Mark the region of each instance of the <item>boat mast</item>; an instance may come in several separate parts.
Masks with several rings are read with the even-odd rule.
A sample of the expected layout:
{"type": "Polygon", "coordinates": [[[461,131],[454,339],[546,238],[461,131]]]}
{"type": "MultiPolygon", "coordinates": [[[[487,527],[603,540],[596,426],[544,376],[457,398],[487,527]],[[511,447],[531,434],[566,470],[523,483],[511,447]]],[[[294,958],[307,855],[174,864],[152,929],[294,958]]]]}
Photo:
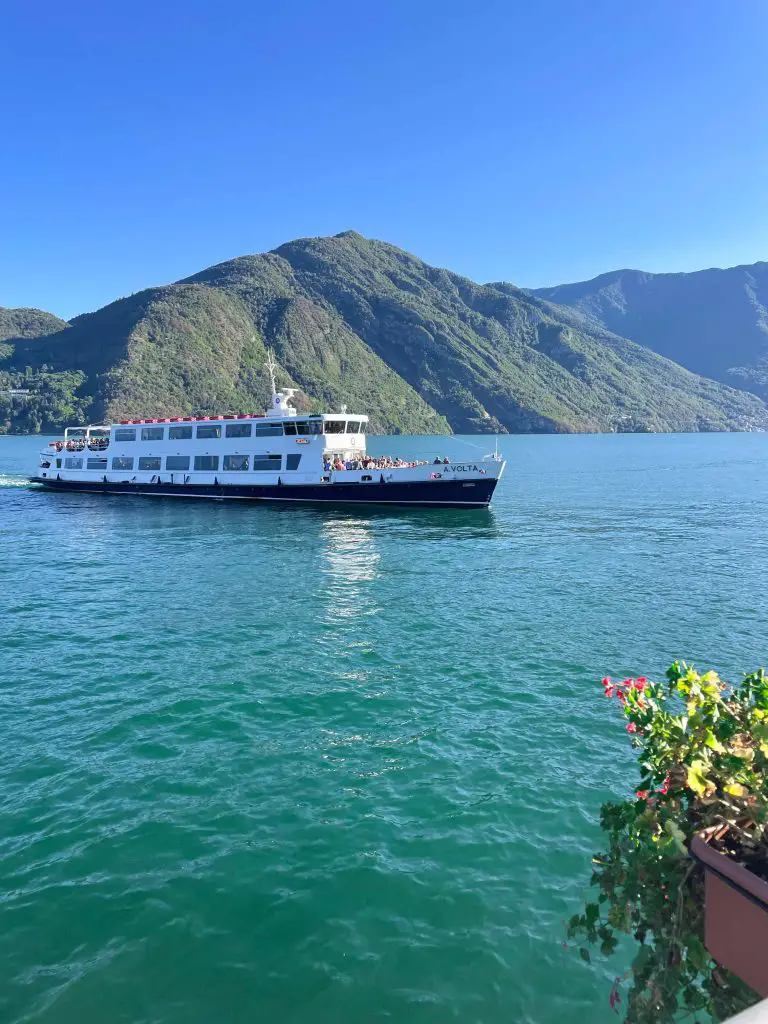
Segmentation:
{"type": "Polygon", "coordinates": [[[275,360],[273,351],[270,349],[266,349],[267,353],[266,366],[270,377],[271,385],[271,391],[272,403],[274,406],[277,395],[276,380],[277,365],[275,360]]]}

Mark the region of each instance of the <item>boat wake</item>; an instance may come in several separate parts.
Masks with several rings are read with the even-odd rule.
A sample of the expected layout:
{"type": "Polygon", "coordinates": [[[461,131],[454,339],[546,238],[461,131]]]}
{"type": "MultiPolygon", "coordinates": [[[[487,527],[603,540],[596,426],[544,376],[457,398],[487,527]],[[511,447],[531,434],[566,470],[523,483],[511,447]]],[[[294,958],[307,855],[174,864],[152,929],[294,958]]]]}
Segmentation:
{"type": "Polygon", "coordinates": [[[28,477],[6,475],[0,474],[0,488],[13,487],[22,487],[29,486],[29,482],[28,477]]]}

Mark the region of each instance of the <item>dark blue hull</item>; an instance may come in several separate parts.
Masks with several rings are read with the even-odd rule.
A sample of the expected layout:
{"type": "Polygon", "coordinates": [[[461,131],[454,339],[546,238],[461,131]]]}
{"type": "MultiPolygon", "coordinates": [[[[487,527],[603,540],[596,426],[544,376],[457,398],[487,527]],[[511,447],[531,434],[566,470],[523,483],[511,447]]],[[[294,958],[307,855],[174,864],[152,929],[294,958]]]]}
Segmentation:
{"type": "Polygon", "coordinates": [[[497,481],[492,478],[464,483],[460,480],[408,481],[290,485],[207,485],[159,483],[145,483],[73,480],[35,477],[30,481],[54,490],[131,495],[288,502],[304,502],[336,504],[367,504],[448,508],[452,507],[483,508],[489,505],[497,481]]]}

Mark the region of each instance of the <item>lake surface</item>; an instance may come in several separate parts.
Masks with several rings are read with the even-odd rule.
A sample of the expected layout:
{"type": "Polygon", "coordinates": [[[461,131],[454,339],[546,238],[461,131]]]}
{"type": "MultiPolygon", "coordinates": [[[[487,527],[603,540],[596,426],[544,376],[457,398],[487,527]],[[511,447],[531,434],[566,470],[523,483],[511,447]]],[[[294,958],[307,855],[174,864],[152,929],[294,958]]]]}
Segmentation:
{"type": "MultiPolygon", "coordinates": [[[[562,946],[564,922],[586,894],[600,802],[634,790],[633,759],[626,732],[598,682],[605,673],[659,675],[676,656],[734,677],[767,661],[768,435],[505,437],[501,446],[510,463],[490,511],[351,511],[48,493],[23,486],[21,476],[36,466],[40,438],[0,437],[0,879],[0,1020],[52,1024],[131,1024],[448,1022],[556,1024],[616,1020],[607,1004],[610,981],[624,966],[620,958],[590,967],[562,946]]],[[[433,450],[464,457],[488,439],[371,439],[371,450],[433,450]]]]}

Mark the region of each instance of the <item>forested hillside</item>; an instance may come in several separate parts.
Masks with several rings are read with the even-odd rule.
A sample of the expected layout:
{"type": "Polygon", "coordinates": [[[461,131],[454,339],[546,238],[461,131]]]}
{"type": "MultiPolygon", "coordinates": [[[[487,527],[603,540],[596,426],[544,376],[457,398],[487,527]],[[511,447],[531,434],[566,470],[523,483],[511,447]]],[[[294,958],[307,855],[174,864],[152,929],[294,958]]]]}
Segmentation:
{"type": "Polygon", "coordinates": [[[35,308],[19,308],[13,309],[0,307],[0,432],[10,431],[32,433],[53,429],[68,422],[82,421],[91,403],[89,396],[79,394],[86,380],[85,374],[69,371],[51,372],[46,365],[22,365],[25,340],[41,336],[52,337],[68,327],[67,322],[50,313],[35,308]],[[19,356],[13,359],[18,348],[19,356]]]}
{"type": "Polygon", "coordinates": [[[653,274],[631,270],[614,271],[589,281],[535,290],[535,294],[554,302],[568,305],[598,322],[607,329],[632,339],[696,372],[739,388],[750,390],[764,398],[768,397],[768,263],[760,262],[752,265],[674,274],[653,274]]]}
{"type": "MultiPolygon", "coordinates": [[[[27,374],[41,388],[44,380],[66,381],[71,409],[92,420],[261,410],[269,395],[263,364],[267,347],[274,349],[281,368],[281,382],[301,388],[304,409],[332,409],[342,403],[371,415],[373,429],[388,432],[578,431],[752,429],[768,425],[768,410],[758,398],[700,377],[613,333],[595,320],[510,285],[479,285],[449,271],[432,267],[396,247],[347,232],[335,237],[292,241],[272,252],[232,259],[170,286],[148,289],[73,320],[64,330],[8,341],[0,367],[7,375],[27,374]]],[[[31,399],[22,413],[8,417],[8,429],[33,429],[36,422],[47,424],[31,399]]]]}

